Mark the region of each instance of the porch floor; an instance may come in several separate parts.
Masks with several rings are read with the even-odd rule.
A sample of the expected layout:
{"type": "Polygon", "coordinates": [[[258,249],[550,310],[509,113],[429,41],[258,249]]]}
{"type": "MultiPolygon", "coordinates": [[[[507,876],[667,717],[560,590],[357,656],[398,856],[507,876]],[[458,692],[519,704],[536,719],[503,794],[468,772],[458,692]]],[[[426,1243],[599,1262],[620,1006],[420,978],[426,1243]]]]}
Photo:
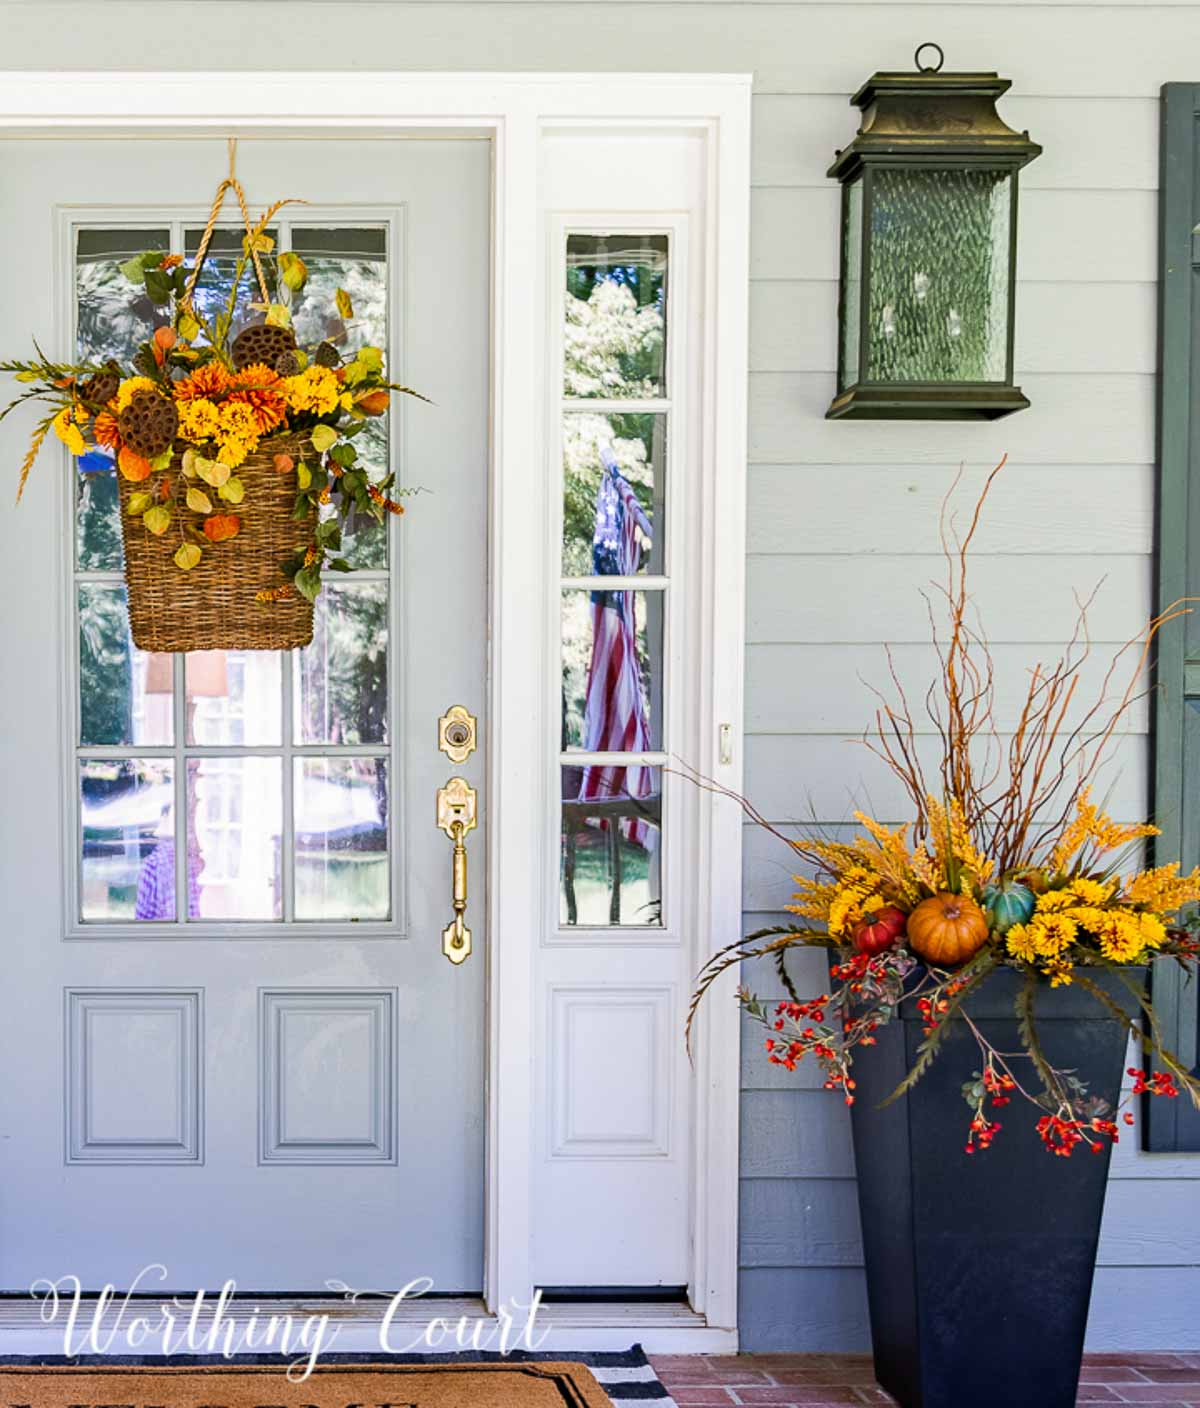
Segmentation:
{"type": "MultiPolygon", "coordinates": [[[[790,1355],[685,1356],[649,1356],[660,1379],[679,1408],[731,1408],[736,1405],[767,1405],[771,1408],[843,1408],[847,1405],[888,1404],[895,1402],[875,1382],[869,1355],[794,1354],[790,1355]]],[[[1085,1355],[1078,1404],[1136,1403],[1143,1408],[1185,1408],[1200,1404],[1200,1353],[1152,1353],[1128,1352],[1085,1355]]]]}

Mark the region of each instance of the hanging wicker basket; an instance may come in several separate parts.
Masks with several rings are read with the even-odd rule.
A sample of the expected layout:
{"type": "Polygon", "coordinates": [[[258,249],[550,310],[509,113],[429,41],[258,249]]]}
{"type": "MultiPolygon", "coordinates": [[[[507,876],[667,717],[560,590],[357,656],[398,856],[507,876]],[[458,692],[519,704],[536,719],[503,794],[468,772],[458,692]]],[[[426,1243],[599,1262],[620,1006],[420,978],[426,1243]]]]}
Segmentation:
{"type": "MultiPolygon", "coordinates": [[[[119,478],[129,619],[134,643],[145,652],[182,652],[212,649],[239,650],[286,650],[308,645],[313,635],[313,605],[298,592],[266,604],[255,600],[256,593],[280,587],[282,563],[312,542],[316,526],[315,509],[299,520],[291,516],[296,498],[295,471],[278,472],[275,456],[288,455],[298,464],[307,445],[305,436],[274,437],[248,456],[235,471],[245,486],[245,498],[237,507],[240,533],[204,554],[192,571],[182,572],[173,559],[181,538],[176,525],[160,536],[152,535],[138,518],[127,513],[129,495],[148,486],[119,478]]],[[[181,503],[175,507],[182,522],[201,532],[206,515],[191,512],[181,503]]],[[[170,471],[178,484],[179,456],[170,471]]]]}

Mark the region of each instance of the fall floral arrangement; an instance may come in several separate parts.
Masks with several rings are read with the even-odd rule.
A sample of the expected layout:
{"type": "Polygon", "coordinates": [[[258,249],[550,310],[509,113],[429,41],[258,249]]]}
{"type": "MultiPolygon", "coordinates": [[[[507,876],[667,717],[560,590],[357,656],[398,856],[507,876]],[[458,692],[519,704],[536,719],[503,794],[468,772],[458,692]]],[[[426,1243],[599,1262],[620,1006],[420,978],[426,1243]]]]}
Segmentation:
{"type": "Polygon", "coordinates": [[[768,1060],[791,1071],[807,1057],[819,1063],[828,1087],[854,1102],[853,1062],[904,1004],[914,1004],[925,1034],[916,1061],[892,1098],[911,1088],[928,1069],[953,1021],[963,1023],[976,1042],[979,1064],[962,1086],[969,1113],[967,1152],[987,1149],[1001,1128],[994,1112],[1020,1096],[1036,1108],[1038,1134],[1053,1153],[1067,1156],[1082,1143],[1099,1152],[1118,1137],[1118,1111],[1088,1091],[1073,1072],[1054,1068],[1038,1040],[1035,1006],[1040,990],[1074,983],[1132,1032],[1156,1069],[1131,1068],[1129,1095],[1177,1096],[1182,1089],[1200,1106],[1200,1082],[1164,1047],[1141,970],[1152,958],[1169,958],[1194,972],[1200,953],[1193,922],[1180,916],[1200,895],[1200,868],[1184,876],[1174,863],[1143,870],[1138,863],[1139,843],[1158,833],[1153,825],[1116,823],[1092,800],[1097,773],[1119,722],[1134,702],[1154,635],[1186,607],[1167,608],[1131,646],[1140,647],[1130,683],[1115,700],[1107,695],[1120,658],[1110,667],[1097,701],[1072,718],[1087,649],[1084,606],[1070,647],[1052,665],[1033,667],[1012,735],[1001,736],[996,725],[993,658],[972,619],[967,582],[968,550],[998,467],[989,477],[962,541],[954,541],[943,514],[948,630],[934,637],[941,669],[924,702],[941,746],[937,780],[927,777],[918,753],[913,715],[893,667],[894,697],[882,696],[865,744],[898,776],[913,807],[913,820],[893,828],[857,811],[861,834],[849,841],[789,836],[776,830],[744,798],[736,798],[755,822],[777,835],[805,865],[790,910],[801,923],[762,930],[716,954],[701,973],[688,1022],[716,977],[745,958],[772,959],[789,998],[767,1005],[744,987],[737,992],[747,1016],[765,1026],[768,1060]],[[970,996],[1002,964],[1025,975],[1015,1001],[1022,1051],[999,1052],[970,1017],[970,996]],[[811,945],[832,949],[829,990],[804,999],[791,981],[786,962],[788,951],[811,945]],[[1136,994],[1145,1025],[1131,1020],[1094,979],[1110,969],[1136,994]]]}
{"type": "MultiPolygon", "coordinates": [[[[371,419],[387,412],[391,393],[419,394],[387,380],[382,349],[368,345],[346,354],[331,340],[300,347],[291,323],[291,297],[304,287],[309,272],[298,253],[276,251],[266,225],[287,201],[275,202],[253,223],[232,173],[218,190],[207,230],[190,269],[181,255],[152,251],[132,257],[121,270],[161,311],[151,335],[134,354],[131,366],[58,363],[45,357],[0,362],[0,368],[29,387],[0,412],[0,418],[30,400],[50,407],[36,426],[19,476],[18,499],[44,441],[52,433],[77,457],[97,446],[113,454],[120,479],[127,561],[131,550],[131,526],[171,544],[174,570],[189,575],[246,529],[256,487],[248,468],[264,466],[289,482],[292,550],[272,567],[276,582],[252,593],[263,605],[299,596],[311,603],[321,589],[322,569],[351,570],[339,553],[342,521],[355,512],[380,520],[403,511],[391,473],[376,483],[359,464],[354,439],[371,419]],[[231,188],[241,204],[246,231],[225,307],[205,318],[194,296],[221,203],[231,188]],[[250,303],[251,319],[238,328],[240,286],[252,268],[260,301],[250,303]]],[[[344,327],[355,316],[350,295],[336,290],[337,313],[344,327]]]]}

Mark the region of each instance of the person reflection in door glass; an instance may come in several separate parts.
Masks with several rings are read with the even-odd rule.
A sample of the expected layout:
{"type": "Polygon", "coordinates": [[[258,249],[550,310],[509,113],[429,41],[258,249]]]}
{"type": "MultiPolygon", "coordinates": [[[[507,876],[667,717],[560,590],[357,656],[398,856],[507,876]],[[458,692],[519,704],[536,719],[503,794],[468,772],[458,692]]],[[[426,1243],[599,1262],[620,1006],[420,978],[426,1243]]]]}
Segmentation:
{"type": "MultiPolygon", "coordinates": [[[[175,846],[172,808],[168,806],[163,809],[155,836],[156,845],[142,863],[139,875],[135,907],[135,920],[172,921],[175,917],[175,846]]],[[[197,866],[191,863],[188,868],[188,914],[191,919],[199,918],[199,888],[197,866]]]]}

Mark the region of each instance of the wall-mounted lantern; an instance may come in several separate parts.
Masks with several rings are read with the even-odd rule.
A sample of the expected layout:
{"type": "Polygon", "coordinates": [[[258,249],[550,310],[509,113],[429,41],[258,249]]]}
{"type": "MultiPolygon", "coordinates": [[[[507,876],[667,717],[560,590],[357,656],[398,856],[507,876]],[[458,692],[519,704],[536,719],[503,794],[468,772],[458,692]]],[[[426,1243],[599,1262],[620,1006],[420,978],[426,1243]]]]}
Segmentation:
{"type": "Polygon", "coordinates": [[[1027,135],[1010,129],[996,113],[995,102],[1011,85],[993,73],[941,73],[944,56],[936,44],[918,48],[915,73],[876,72],[850,101],[864,112],[858,136],[836,158],[827,174],[843,183],[838,391],[827,412],[828,418],[925,419],[992,419],[1027,407],[1029,402],[1012,381],[1018,170],[1042,151],[1027,135]],[[921,55],[936,49],[938,63],[922,68],[921,55]]]}

